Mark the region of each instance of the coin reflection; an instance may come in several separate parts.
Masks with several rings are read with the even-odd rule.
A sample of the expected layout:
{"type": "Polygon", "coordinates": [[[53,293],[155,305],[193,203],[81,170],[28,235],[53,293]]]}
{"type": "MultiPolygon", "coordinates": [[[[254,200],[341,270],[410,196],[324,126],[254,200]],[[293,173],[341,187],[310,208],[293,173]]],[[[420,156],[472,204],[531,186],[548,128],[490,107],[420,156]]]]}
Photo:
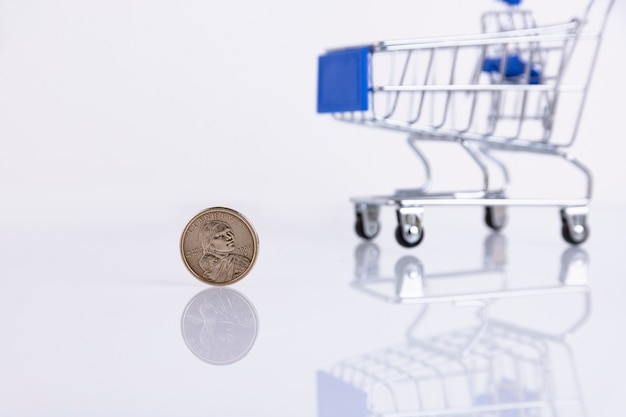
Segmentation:
{"type": "Polygon", "coordinates": [[[215,365],[227,365],[237,362],[246,356],[254,344],[258,331],[258,316],[252,303],[238,291],[226,288],[209,288],[199,293],[190,300],[186,307],[182,317],[181,324],[182,334],[186,344],[193,353],[205,362],[215,365]]]}

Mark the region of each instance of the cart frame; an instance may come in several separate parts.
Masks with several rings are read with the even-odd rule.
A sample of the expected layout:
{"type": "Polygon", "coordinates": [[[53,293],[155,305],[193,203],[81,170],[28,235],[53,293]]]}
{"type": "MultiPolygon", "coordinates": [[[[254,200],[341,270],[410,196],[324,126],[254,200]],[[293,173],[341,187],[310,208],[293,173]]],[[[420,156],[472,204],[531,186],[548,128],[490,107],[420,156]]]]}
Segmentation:
{"type": "Polygon", "coordinates": [[[367,240],[375,238],[380,230],[379,207],[396,207],[398,225],[395,232],[397,242],[406,247],[417,246],[424,238],[423,215],[425,206],[484,206],[486,225],[497,232],[506,225],[508,206],[554,206],[560,208],[562,237],[570,244],[580,244],[590,236],[587,220],[592,193],[592,172],[568,150],[575,141],[606,22],[615,0],[590,0],[581,18],[554,25],[537,26],[532,13],[516,6],[483,13],[481,34],[432,38],[395,40],[331,49],[319,58],[318,113],[330,113],[339,121],[402,132],[408,135],[408,144],[424,167],[425,181],[417,188],[396,190],[393,194],[351,198],[356,214],[356,234],[367,240]],[[510,175],[507,165],[493,154],[501,151],[548,155],[565,162],[581,173],[586,185],[580,196],[568,198],[509,197],[510,175]],[[427,157],[417,144],[423,141],[441,141],[459,144],[482,173],[482,185],[476,189],[451,192],[431,192],[431,169],[427,157]],[[568,71],[579,50],[585,53],[587,68],[572,81],[568,71]],[[565,116],[570,125],[565,135],[554,129],[565,116]],[[498,170],[501,184],[494,184],[493,169],[498,170]],[[595,27],[589,32],[590,22],[597,12],[595,27]],[[464,60],[470,58],[474,65],[459,65],[464,60]],[[567,109],[568,100],[576,103],[567,109]]]}

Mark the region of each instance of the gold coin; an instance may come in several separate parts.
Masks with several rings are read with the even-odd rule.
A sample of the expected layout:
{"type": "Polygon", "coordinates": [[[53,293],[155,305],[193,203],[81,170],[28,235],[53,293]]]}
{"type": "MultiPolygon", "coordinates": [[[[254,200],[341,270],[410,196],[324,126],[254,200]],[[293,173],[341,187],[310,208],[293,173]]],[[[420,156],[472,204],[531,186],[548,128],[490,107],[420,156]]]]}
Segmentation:
{"type": "Polygon", "coordinates": [[[212,285],[230,285],[240,280],[247,275],[252,268],[256,260],[259,244],[258,236],[251,224],[243,215],[229,208],[213,207],[200,212],[189,221],[182,234],[180,244],[181,256],[186,267],[196,278],[205,283],[212,285]]]}

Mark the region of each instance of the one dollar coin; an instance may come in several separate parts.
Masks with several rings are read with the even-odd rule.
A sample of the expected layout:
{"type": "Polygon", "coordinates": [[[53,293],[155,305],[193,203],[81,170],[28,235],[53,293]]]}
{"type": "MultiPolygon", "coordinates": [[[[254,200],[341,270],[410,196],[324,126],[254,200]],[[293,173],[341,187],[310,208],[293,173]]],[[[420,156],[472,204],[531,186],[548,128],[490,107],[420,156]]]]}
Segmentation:
{"type": "Polygon", "coordinates": [[[189,221],[182,234],[180,242],[180,250],[184,264],[194,277],[207,284],[224,286],[232,284],[244,278],[251,270],[256,260],[259,246],[259,241],[256,231],[248,220],[241,214],[231,209],[222,207],[213,207],[200,212],[189,221]]]}

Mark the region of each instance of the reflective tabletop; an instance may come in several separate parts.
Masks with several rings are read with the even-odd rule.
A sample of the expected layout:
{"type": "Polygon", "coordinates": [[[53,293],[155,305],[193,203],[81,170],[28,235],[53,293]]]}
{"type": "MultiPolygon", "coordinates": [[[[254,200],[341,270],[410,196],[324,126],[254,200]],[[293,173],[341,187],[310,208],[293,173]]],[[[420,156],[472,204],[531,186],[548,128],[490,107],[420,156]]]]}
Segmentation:
{"type": "MultiPolygon", "coordinates": [[[[207,417],[271,417],[558,416],[623,417],[626,413],[626,302],[626,242],[619,226],[626,210],[623,126],[626,85],[623,73],[626,0],[616,0],[605,28],[583,112],[567,112],[581,103],[558,76],[558,118],[549,117],[557,101],[548,94],[522,96],[521,114],[541,138],[534,150],[547,149],[549,136],[561,144],[570,140],[556,133],[576,126],[577,135],[564,160],[539,152],[503,152],[478,164],[473,145],[429,140],[419,146],[430,163],[426,164],[404,133],[343,123],[316,111],[319,56],[329,49],[394,39],[451,38],[481,32],[483,13],[498,10],[498,1],[268,1],[0,1],[0,288],[0,417],[207,417]],[[260,243],[254,266],[244,278],[230,286],[212,287],[191,276],[180,254],[181,233],[193,216],[210,207],[227,207],[242,213],[256,229],[260,243]],[[513,206],[500,198],[487,217],[497,227],[505,205],[510,221],[498,235],[485,226],[486,211],[464,191],[455,202],[471,206],[440,207],[436,197],[424,209],[424,241],[408,250],[393,239],[398,218],[392,207],[381,208],[381,234],[367,242],[355,235],[355,197],[398,192],[404,200],[432,174],[433,191],[488,189],[490,197],[509,178],[499,159],[510,169],[511,189],[506,195],[527,206],[536,197],[560,202],[553,207],[513,206]],[[583,200],[591,185],[571,156],[593,172],[588,241],[574,249],[561,239],[561,198],[583,200]],[[484,171],[495,171],[489,184],[484,171]]],[[[445,70],[447,59],[390,59],[401,79],[438,78],[420,96],[409,92],[408,115],[436,105],[461,133],[465,122],[495,127],[492,110],[502,107],[501,123],[523,129],[508,113],[517,101],[500,99],[514,77],[487,94],[439,94],[437,88],[465,80],[445,70]]],[[[568,22],[585,15],[587,5],[613,2],[523,0],[541,25],[568,22]]],[[[445,48],[457,67],[476,80],[485,63],[498,65],[498,56],[469,57],[466,48],[445,48]]],[[[245,244],[220,279],[249,264],[245,244]]],[[[187,249],[206,262],[198,275],[214,276],[200,243],[187,249]]],[[[548,35],[549,57],[563,55],[551,50],[556,33],[548,35]]],[[[575,77],[583,66],[572,60],[575,77]]],[[[423,119],[439,120],[425,109],[423,119]]],[[[557,68],[540,67],[548,76],[557,68]]]]}
{"type": "Polygon", "coordinates": [[[188,211],[181,209],[153,224],[133,228],[123,223],[94,222],[87,227],[57,229],[54,224],[9,228],[2,237],[0,318],[3,340],[0,350],[0,414],[10,416],[61,415],[168,415],[385,416],[457,415],[488,416],[602,416],[619,415],[624,410],[625,340],[622,329],[624,282],[623,242],[613,228],[623,208],[594,208],[592,239],[581,247],[571,247],[558,238],[556,219],[542,211],[520,210],[503,233],[491,233],[479,222],[469,221],[479,213],[471,209],[434,211],[429,216],[429,235],[418,248],[403,249],[386,233],[371,241],[363,241],[351,232],[349,206],[335,219],[321,217],[315,226],[292,219],[293,227],[275,228],[275,217],[265,212],[248,214],[258,229],[261,245],[257,264],[247,277],[233,286],[211,287],[198,281],[186,271],[176,245],[188,211]],[[523,218],[533,218],[533,228],[524,223],[523,218]]]}

